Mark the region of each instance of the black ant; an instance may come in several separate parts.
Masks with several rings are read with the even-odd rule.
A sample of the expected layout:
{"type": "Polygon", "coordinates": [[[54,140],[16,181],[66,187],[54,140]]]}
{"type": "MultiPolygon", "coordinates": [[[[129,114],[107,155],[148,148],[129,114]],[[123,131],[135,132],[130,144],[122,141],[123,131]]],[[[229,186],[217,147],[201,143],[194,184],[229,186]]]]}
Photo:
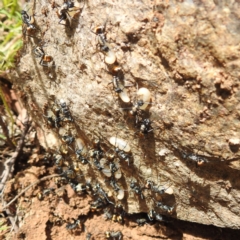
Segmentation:
{"type": "Polygon", "coordinates": [[[74,141],[76,139],[72,136],[68,135],[64,134],[66,135],[61,136],[63,142],[67,144],[67,145],[71,145],[74,141]]]}
{"type": "Polygon", "coordinates": [[[95,201],[90,204],[91,205],[91,209],[93,210],[96,210],[104,208],[107,204],[107,203],[104,198],[103,200],[101,197],[98,197],[96,201],[95,201]]]}
{"type": "Polygon", "coordinates": [[[52,128],[59,128],[61,125],[60,111],[59,109],[54,111],[54,113],[52,110],[48,110],[48,105],[49,104],[45,103],[43,109],[43,111],[44,115],[42,116],[46,117],[48,126],[50,126],[52,128]]]}
{"type": "Polygon", "coordinates": [[[63,99],[60,99],[60,103],[59,104],[61,108],[61,110],[60,110],[63,116],[63,121],[69,121],[73,122],[73,119],[70,112],[68,107],[66,103],[63,99]]]}
{"type": "Polygon", "coordinates": [[[110,178],[109,182],[114,191],[117,192],[121,189],[120,188],[117,183],[115,179],[113,178],[115,177],[111,177],[111,180],[110,178]]]}
{"type": "Polygon", "coordinates": [[[43,191],[38,193],[37,196],[40,201],[44,199],[44,197],[50,194],[51,193],[55,194],[54,190],[56,189],[53,188],[47,188],[49,189],[44,189],[43,191]]]}
{"type": "MultiPolygon", "coordinates": [[[[65,0],[63,4],[60,9],[56,12],[60,20],[59,19],[58,25],[59,23],[60,25],[62,21],[67,19],[67,16],[69,16],[69,9],[74,7],[74,2],[73,2],[69,0],[65,0]]],[[[66,25],[64,24],[62,24],[62,25],[66,25]]]]}
{"type": "Polygon", "coordinates": [[[123,236],[121,232],[119,231],[115,232],[111,231],[106,231],[105,234],[106,238],[109,239],[114,239],[118,238],[118,240],[121,240],[123,236]]]}
{"type": "Polygon", "coordinates": [[[119,96],[122,101],[126,103],[130,102],[130,99],[127,93],[125,86],[124,79],[120,80],[119,76],[113,76],[112,82],[113,86],[115,92],[118,93],[119,96]]]}
{"type": "Polygon", "coordinates": [[[204,164],[209,162],[206,158],[199,155],[193,154],[195,153],[190,153],[188,154],[184,152],[183,151],[182,156],[184,159],[189,159],[194,162],[196,162],[196,165],[199,166],[203,165],[204,164]]]}
{"type": "Polygon", "coordinates": [[[145,135],[152,131],[153,131],[153,129],[151,125],[151,123],[152,123],[150,119],[147,118],[139,121],[140,131],[141,134],[145,135]]]}
{"type": "Polygon", "coordinates": [[[111,137],[109,140],[110,143],[115,147],[114,150],[116,154],[120,159],[125,161],[128,162],[128,166],[130,164],[130,160],[132,156],[128,153],[132,150],[131,149],[128,143],[126,142],[122,139],[115,137],[111,137]]]}
{"type": "Polygon", "coordinates": [[[93,162],[96,168],[100,171],[102,171],[104,168],[98,160],[97,158],[94,158],[93,162]]]}
{"type": "Polygon", "coordinates": [[[113,213],[112,213],[110,208],[106,208],[102,211],[104,211],[104,219],[109,220],[111,220],[113,217],[113,213]]]}
{"type": "Polygon", "coordinates": [[[100,141],[98,140],[96,141],[95,142],[94,150],[93,148],[90,152],[90,156],[95,159],[97,159],[97,161],[101,161],[100,160],[104,155],[104,153],[100,145],[100,141]]]}
{"type": "Polygon", "coordinates": [[[153,182],[154,181],[147,180],[147,182],[145,186],[148,190],[150,187],[152,191],[156,193],[162,194],[169,193],[167,194],[171,194],[173,193],[173,189],[170,187],[160,187],[153,182]]]}
{"type": "Polygon", "coordinates": [[[42,47],[40,46],[38,46],[34,48],[33,51],[36,58],[41,58],[39,64],[42,66],[49,67],[49,63],[53,61],[53,58],[50,56],[45,54],[45,53],[42,47]]]}
{"type": "MultiPolygon", "coordinates": [[[[26,33],[27,32],[31,32],[36,30],[37,28],[34,24],[35,21],[33,15],[32,17],[28,15],[27,11],[23,10],[22,9],[21,14],[22,20],[25,25],[26,25],[26,29],[23,32],[24,36],[26,33]]],[[[33,37],[33,36],[28,35],[28,36],[33,37]]]]}
{"type": "Polygon", "coordinates": [[[91,233],[87,233],[86,236],[86,240],[90,240],[92,235],[91,233]]]}
{"type": "Polygon", "coordinates": [[[118,223],[123,224],[124,219],[123,218],[126,214],[126,212],[124,210],[122,205],[120,204],[116,205],[114,207],[112,219],[115,222],[120,222],[118,223]]]}
{"type": "Polygon", "coordinates": [[[147,219],[143,218],[140,218],[136,220],[136,221],[138,225],[138,226],[142,226],[147,223],[147,219]]]}
{"type": "MultiPolygon", "coordinates": [[[[118,194],[117,197],[120,201],[121,200],[124,198],[124,190],[120,188],[116,181],[114,177],[112,176],[110,180],[109,181],[110,186],[112,187],[114,191],[118,194]]],[[[105,182],[108,181],[107,179],[105,182]]]]}
{"type": "Polygon", "coordinates": [[[148,217],[150,221],[156,220],[162,222],[168,222],[165,216],[161,215],[155,212],[157,211],[153,210],[150,210],[148,214],[148,217]]]}
{"type": "Polygon", "coordinates": [[[72,223],[68,223],[66,226],[67,231],[68,230],[72,230],[80,226],[81,224],[80,220],[77,220],[72,223]]]}
{"type": "Polygon", "coordinates": [[[101,51],[107,52],[108,50],[109,52],[109,49],[107,45],[106,46],[107,41],[106,36],[106,31],[105,31],[106,29],[107,19],[104,24],[104,25],[96,27],[95,30],[95,32],[92,31],[94,34],[98,36],[98,40],[100,47],[101,51]]]}
{"type": "Polygon", "coordinates": [[[64,160],[62,155],[60,154],[54,154],[54,157],[53,158],[55,162],[56,166],[61,167],[63,166],[63,162],[64,160]]]}
{"type": "Polygon", "coordinates": [[[107,20],[106,20],[103,26],[96,27],[94,33],[91,29],[91,32],[98,36],[98,44],[100,47],[100,51],[104,53],[105,57],[105,62],[110,65],[116,62],[116,58],[115,54],[111,49],[109,46],[109,44],[107,43],[105,30],[106,26],[107,20]]]}
{"type": "Polygon", "coordinates": [[[132,179],[130,183],[130,188],[137,194],[141,196],[141,199],[144,199],[144,196],[142,192],[142,188],[136,183],[138,182],[134,182],[132,179]]]}
{"type": "Polygon", "coordinates": [[[74,170],[70,168],[68,169],[63,172],[63,176],[68,179],[71,180],[69,179],[74,179],[76,176],[76,174],[74,170]]]}
{"type": "Polygon", "coordinates": [[[165,212],[172,213],[175,207],[176,206],[171,207],[163,204],[162,202],[153,200],[156,202],[156,207],[160,208],[161,210],[165,212]]]}
{"type": "Polygon", "coordinates": [[[100,141],[98,139],[97,142],[96,140],[94,144],[95,146],[93,147],[95,148],[90,150],[90,157],[93,158],[93,162],[96,167],[99,171],[101,171],[105,168],[101,165],[100,161],[104,155],[104,153],[100,145],[100,141]]]}
{"type": "Polygon", "coordinates": [[[107,195],[103,189],[101,187],[99,183],[97,183],[94,188],[98,194],[103,196],[106,200],[107,202],[113,205],[115,204],[109,200],[107,195]]]}
{"type": "Polygon", "coordinates": [[[83,149],[78,149],[75,151],[76,157],[77,155],[78,160],[80,160],[82,164],[88,164],[89,162],[82,154],[83,149]]]}

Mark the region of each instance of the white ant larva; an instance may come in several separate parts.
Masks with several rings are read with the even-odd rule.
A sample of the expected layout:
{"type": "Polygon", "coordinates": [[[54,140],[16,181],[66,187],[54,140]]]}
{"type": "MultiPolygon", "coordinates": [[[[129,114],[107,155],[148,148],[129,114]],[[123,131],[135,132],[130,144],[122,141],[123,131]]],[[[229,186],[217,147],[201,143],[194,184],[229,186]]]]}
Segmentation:
{"type": "Polygon", "coordinates": [[[105,176],[110,177],[112,176],[112,172],[110,168],[109,167],[105,167],[107,160],[104,158],[103,157],[100,161],[101,166],[103,166],[103,169],[101,171],[105,176]]]}
{"type": "Polygon", "coordinates": [[[168,187],[165,191],[166,194],[172,195],[173,193],[174,192],[172,187],[168,187]]]}
{"type": "Polygon", "coordinates": [[[112,145],[120,150],[123,150],[125,152],[130,152],[131,150],[130,146],[127,142],[122,139],[115,137],[111,137],[109,140],[109,141],[112,145]]]}
{"type": "Polygon", "coordinates": [[[149,104],[151,99],[151,95],[150,91],[146,88],[140,88],[137,92],[137,105],[138,109],[145,110],[149,104]]]}
{"type": "Polygon", "coordinates": [[[107,49],[109,50],[104,52],[105,56],[105,61],[107,64],[111,64],[115,63],[116,59],[116,56],[114,52],[109,48],[107,49]]]}
{"type": "Polygon", "coordinates": [[[112,176],[111,170],[106,168],[102,169],[102,172],[105,176],[110,177],[112,176]]]}
{"type": "Polygon", "coordinates": [[[116,162],[116,166],[118,169],[114,174],[114,175],[116,179],[120,179],[122,177],[122,173],[120,169],[120,165],[117,163],[116,162]]]}
{"type": "Polygon", "coordinates": [[[122,189],[121,188],[118,192],[117,198],[118,200],[122,200],[124,197],[124,190],[122,189]]]}
{"type": "Polygon", "coordinates": [[[75,141],[75,148],[76,150],[80,150],[81,152],[81,154],[85,154],[87,151],[86,145],[85,145],[84,141],[80,138],[76,138],[75,141]]]}
{"type": "Polygon", "coordinates": [[[123,102],[127,103],[130,102],[130,99],[127,93],[126,88],[123,88],[121,92],[120,91],[119,96],[123,102]]]}

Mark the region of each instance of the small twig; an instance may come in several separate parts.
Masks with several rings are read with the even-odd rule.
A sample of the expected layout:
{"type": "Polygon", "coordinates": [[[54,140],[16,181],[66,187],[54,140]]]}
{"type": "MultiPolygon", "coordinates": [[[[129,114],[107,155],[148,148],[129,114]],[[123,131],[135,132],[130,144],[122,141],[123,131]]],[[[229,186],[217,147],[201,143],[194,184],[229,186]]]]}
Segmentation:
{"type": "MultiPolygon", "coordinates": [[[[11,213],[9,209],[7,207],[6,212],[10,221],[12,225],[11,232],[13,228],[16,233],[18,231],[18,227],[16,223],[17,217],[17,216],[14,218],[11,213]]],[[[3,194],[2,193],[1,198],[2,205],[3,207],[6,203],[3,198],[3,194]]],[[[4,193],[4,188],[3,191],[4,193]]]]}
{"type": "Polygon", "coordinates": [[[15,147],[15,146],[12,141],[9,137],[9,132],[1,116],[0,118],[0,124],[2,128],[5,138],[6,136],[6,141],[8,144],[10,148],[14,149],[15,147]]]}
{"type": "MultiPolygon", "coordinates": [[[[13,228],[15,232],[18,232],[19,227],[18,226],[16,222],[17,220],[17,216],[11,216],[12,214],[8,208],[7,207],[6,212],[11,223],[12,224],[12,228],[10,232],[11,232],[13,228]]],[[[4,200],[3,203],[4,204],[5,204],[4,200]]]]}
{"type": "Polygon", "coordinates": [[[19,141],[15,151],[12,157],[7,160],[4,164],[5,169],[2,175],[3,176],[1,180],[0,187],[0,192],[2,192],[2,190],[6,182],[11,176],[14,170],[13,166],[16,160],[21,152],[22,149],[24,144],[25,137],[28,131],[30,124],[28,120],[28,117],[26,117],[24,123],[24,127],[25,127],[22,133],[21,139],[19,141]]]}
{"type": "Polygon", "coordinates": [[[62,176],[58,174],[51,174],[53,175],[46,176],[42,178],[31,184],[22,191],[15,197],[2,208],[5,209],[8,207],[14,202],[24,193],[32,187],[37,184],[45,180],[55,177],[62,176]]]}

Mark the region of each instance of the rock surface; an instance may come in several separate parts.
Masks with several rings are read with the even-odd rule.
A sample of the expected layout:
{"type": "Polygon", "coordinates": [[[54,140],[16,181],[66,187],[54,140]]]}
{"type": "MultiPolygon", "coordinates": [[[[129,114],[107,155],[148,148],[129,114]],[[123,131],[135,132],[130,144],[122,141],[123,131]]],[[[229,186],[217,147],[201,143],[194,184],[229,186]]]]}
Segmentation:
{"type": "MultiPolygon", "coordinates": [[[[57,152],[62,144],[58,130],[47,128],[43,108],[45,103],[50,109],[55,104],[50,96],[54,94],[54,99],[58,102],[64,98],[76,124],[71,125],[74,138],[80,137],[89,149],[93,147],[93,139],[100,138],[106,152],[110,151],[112,147],[108,141],[109,137],[116,136],[123,139],[130,144],[133,158],[129,165],[124,161],[120,162],[123,175],[118,182],[126,192],[124,198],[121,202],[129,213],[146,212],[153,208],[159,213],[183,220],[205,224],[238,229],[240,225],[239,202],[240,197],[239,160],[240,99],[239,76],[240,71],[239,46],[240,37],[239,18],[239,3],[235,1],[209,1],[199,0],[173,1],[148,0],[142,1],[92,1],[80,2],[81,10],[67,25],[58,24],[59,19],[56,13],[64,1],[58,0],[51,4],[44,0],[35,1],[35,23],[38,28],[34,38],[26,36],[22,56],[18,65],[18,74],[12,77],[14,84],[27,94],[23,100],[34,119],[42,145],[57,152]],[[104,24],[106,20],[106,36],[110,49],[115,52],[118,64],[121,68],[126,88],[132,102],[136,101],[137,88],[146,87],[152,92],[152,102],[144,113],[152,122],[153,130],[143,137],[139,136],[139,131],[135,126],[135,118],[128,113],[133,103],[123,103],[113,89],[111,82],[113,78],[112,66],[107,65],[104,61],[105,56],[99,49],[97,36],[93,33],[96,27],[104,24]],[[150,190],[143,190],[144,200],[130,189],[130,183],[133,178],[143,187],[148,179],[160,186],[172,186],[174,195],[157,194],[150,190]],[[46,55],[52,56],[54,63],[46,67],[39,64],[40,58],[36,58],[32,50],[42,42],[46,43],[43,48],[46,55]],[[167,213],[156,207],[156,201],[160,201],[165,205],[174,207],[173,214],[167,213]]],[[[86,179],[97,180],[106,191],[113,191],[106,179],[105,175],[100,172],[92,165],[81,167],[86,179]]],[[[68,123],[62,127],[67,128],[68,123]]]]}

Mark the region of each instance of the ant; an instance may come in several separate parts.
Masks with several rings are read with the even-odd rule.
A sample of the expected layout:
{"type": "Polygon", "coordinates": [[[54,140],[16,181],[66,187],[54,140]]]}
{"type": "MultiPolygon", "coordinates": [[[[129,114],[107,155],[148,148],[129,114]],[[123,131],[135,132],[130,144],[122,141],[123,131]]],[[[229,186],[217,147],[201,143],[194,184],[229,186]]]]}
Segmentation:
{"type": "Polygon", "coordinates": [[[78,149],[75,151],[76,157],[77,155],[78,160],[80,160],[82,164],[88,164],[89,162],[82,154],[83,149],[78,149]]]}
{"type": "Polygon", "coordinates": [[[92,235],[91,233],[87,233],[86,236],[86,240],[90,240],[92,235]]]}
{"type": "Polygon", "coordinates": [[[120,93],[123,91],[124,87],[120,81],[119,77],[117,76],[113,76],[113,78],[112,82],[114,87],[114,91],[119,94],[120,93]]]}
{"type": "Polygon", "coordinates": [[[144,135],[148,134],[149,132],[153,131],[153,129],[151,125],[151,123],[152,123],[150,119],[147,118],[139,121],[140,129],[140,133],[144,135]]]}
{"type": "Polygon", "coordinates": [[[98,183],[94,186],[96,187],[94,187],[98,194],[102,195],[107,201],[109,203],[113,205],[115,204],[109,200],[106,193],[105,192],[101,187],[99,183],[98,183]]]}
{"type": "Polygon", "coordinates": [[[110,65],[116,62],[116,58],[115,54],[111,49],[108,44],[106,38],[106,30],[105,32],[106,27],[107,19],[104,24],[105,25],[100,26],[95,28],[95,32],[94,33],[91,29],[90,31],[96,35],[98,36],[98,44],[100,47],[100,51],[104,53],[105,57],[105,62],[110,65]]]}
{"type": "Polygon", "coordinates": [[[93,162],[96,168],[100,171],[102,171],[104,168],[98,160],[97,158],[94,158],[93,162]]]}
{"type": "Polygon", "coordinates": [[[98,197],[96,201],[93,202],[89,205],[91,205],[91,209],[93,210],[97,210],[105,207],[107,204],[104,198],[103,200],[101,197],[98,197]]]}
{"type": "Polygon", "coordinates": [[[114,191],[118,192],[120,189],[120,188],[117,183],[115,179],[113,178],[115,177],[111,177],[110,181],[109,182],[110,186],[112,187],[114,191]]]}
{"type": "Polygon", "coordinates": [[[50,126],[52,128],[60,128],[61,124],[60,109],[58,109],[54,108],[54,111],[53,111],[49,109],[48,111],[48,103],[45,103],[43,109],[43,111],[44,115],[42,116],[46,117],[48,126],[50,126]]]}
{"type": "Polygon", "coordinates": [[[154,210],[150,210],[148,214],[148,217],[150,221],[156,220],[162,222],[167,222],[166,217],[155,212],[157,211],[154,210]]]}
{"type": "Polygon", "coordinates": [[[110,233],[110,231],[106,231],[105,234],[107,239],[116,239],[118,236],[118,240],[121,240],[123,236],[121,232],[119,231],[115,232],[111,231],[110,233]]]}
{"type": "Polygon", "coordinates": [[[115,151],[117,155],[120,159],[125,161],[128,162],[128,165],[129,167],[131,156],[129,153],[131,150],[131,149],[128,143],[126,142],[122,139],[115,137],[111,137],[109,140],[110,143],[115,147],[114,150],[115,151]]]}
{"type": "Polygon", "coordinates": [[[140,218],[136,220],[136,221],[139,227],[140,226],[144,226],[142,225],[147,224],[147,219],[144,218],[140,218]]]}
{"type": "Polygon", "coordinates": [[[184,159],[189,159],[193,161],[194,162],[196,162],[196,166],[200,166],[204,164],[209,162],[206,158],[199,155],[197,155],[193,153],[189,153],[189,154],[184,152],[183,151],[182,156],[184,159]]]}
{"type": "Polygon", "coordinates": [[[113,86],[115,92],[118,93],[118,94],[122,101],[126,103],[130,102],[130,99],[126,90],[124,80],[119,78],[119,76],[113,76],[112,82],[113,86]]]}
{"type": "Polygon", "coordinates": [[[141,196],[141,199],[144,199],[144,196],[142,192],[142,188],[136,183],[138,182],[134,182],[132,179],[130,183],[130,188],[137,194],[141,196]]]}
{"type": "Polygon", "coordinates": [[[114,175],[116,179],[120,179],[122,175],[121,171],[119,167],[119,164],[114,162],[110,162],[109,165],[110,170],[112,175],[114,175]]]}
{"type": "MultiPolygon", "coordinates": [[[[23,10],[22,9],[21,14],[22,19],[23,23],[27,26],[26,27],[23,32],[24,36],[26,33],[27,32],[31,32],[36,30],[37,28],[34,24],[35,21],[33,15],[32,17],[28,15],[27,11],[23,10]]],[[[27,36],[34,37],[30,35],[29,35],[27,36]]]]}
{"type": "Polygon", "coordinates": [[[73,122],[73,119],[70,112],[68,107],[66,103],[63,99],[60,99],[60,103],[59,103],[61,110],[60,110],[63,116],[63,121],[69,121],[73,122]]]}
{"type": "Polygon", "coordinates": [[[80,220],[77,220],[72,223],[68,223],[66,226],[67,231],[68,230],[72,230],[80,226],[81,224],[80,220]]]}
{"type": "Polygon", "coordinates": [[[129,167],[131,155],[129,154],[128,154],[122,150],[121,150],[118,148],[116,148],[115,151],[116,152],[118,157],[123,160],[127,162],[128,162],[128,165],[129,167]]]}
{"type": "Polygon", "coordinates": [[[53,160],[54,160],[57,167],[59,167],[63,166],[63,162],[64,160],[62,155],[60,154],[54,154],[53,160]]]}
{"type": "Polygon", "coordinates": [[[45,54],[45,53],[42,47],[40,46],[38,46],[34,48],[33,51],[34,54],[36,58],[41,58],[39,64],[42,66],[49,67],[49,63],[53,61],[53,58],[50,56],[45,54]]]}
{"type": "Polygon", "coordinates": [[[100,140],[96,140],[94,143],[95,147],[94,145],[94,149],[90,150],[90,156],[98,161],[100,161],[100,160],[104,155],[104,153],[100,145],[100,140]]]}
{"type": "Polygon", "coordinates": [[[67,15],[68,16],[70,17],[69,12],[68,14],[70,8],[73,8],[74,6],[74,2],[73,2],[69,0],[65,0],[63,4],[60,9],[56,12],[60,20],[59,20],[58,24],[66,25],[61,23],[62,21],[67,19],[67,15]]]}
{"type": "Polygon", "coordinates": [[[106,30],[107,18],[105,22],[102,26],[99,26],[95,28],[95,32],[94,33],[91,29],[91,32],[98,36],[98,42],[100,46],[100,50],[105,52],[109,51],[109,48],[106,43],[107,43],[106,34],[106,30]]]}
{"type": "Polygon", "coordinates": [[[66,135],[61,136],[63,142],[67,144],[67,145],[71,145],[74,141],[76,139],[72,136],[68,135],[64,134],[66,135]]]}
{"type": "Polygon", "coordinates": [[[74,170],[70,168],[68,169],[63,172],[63,176],[68,179],[71,180],[69,179],[74,179],[76,176],[76,174],[74,170]]]}
{"type": "Polygon", "coordinates": [[[112,213],[110,208],[106,208],[102,211],[104,211],[104,219],[109,220],[113,218],[113,213],[112,213]]]}
{"type": "Polygon", "coordinates": [[[169,213],[172,213],[175,207],[176,206],[171,207],[163,204],[162,202],[153,200],[156,202],[156,206],[162,210],[169,213]]]}
{"type": "Polygon", "coordinates": [[[112,220],[115,222],[120,222],[118,223],[123,224],[124,219],[123,218],[126,214],[126,212],[124,210],[122,205],[120,204],[114,206],[112,220]]]}
{"type": "Polygon", "coordinates": [[[153,182],[154,181],[147,180],[147,182],[145,186],[148,190],[150,188],[153,192],[161,194],[165,194],[166,193],[171,194],[173,193],[173,189],[169,186],[170,187],[160,187],[153,182]]]}
{"type": "Polygon", "coordinates": [[[44,199],[44,197],[50,194],[50,193],[54,193],[52,194],[56,193],[53,191],[56,189],[52,188],[47,188],[49,189],[44,189],[43,191],[38,193],[37,196],[40,201],[44,199]]]}

